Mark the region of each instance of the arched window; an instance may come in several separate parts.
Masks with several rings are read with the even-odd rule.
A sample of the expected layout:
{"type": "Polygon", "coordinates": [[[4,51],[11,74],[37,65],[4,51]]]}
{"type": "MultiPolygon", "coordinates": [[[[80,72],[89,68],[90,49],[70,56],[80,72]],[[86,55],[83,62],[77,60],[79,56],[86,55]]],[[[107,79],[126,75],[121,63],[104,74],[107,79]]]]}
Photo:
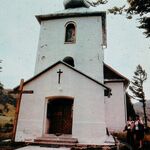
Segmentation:
{"type": "Polygon", "coordinates": [[[72,66],[73,67],[75,67],[74,63],[74,59],[72,57],[68,56],[64,58],[63,61],[68,64],[72,66]]]}
{"type": "Polygon", "coordinates": [[[65,39],[65,43],[75,43],[76,39],[76,27],[74,22],[68,22],[65,27],[66,27],[65,39]]]}

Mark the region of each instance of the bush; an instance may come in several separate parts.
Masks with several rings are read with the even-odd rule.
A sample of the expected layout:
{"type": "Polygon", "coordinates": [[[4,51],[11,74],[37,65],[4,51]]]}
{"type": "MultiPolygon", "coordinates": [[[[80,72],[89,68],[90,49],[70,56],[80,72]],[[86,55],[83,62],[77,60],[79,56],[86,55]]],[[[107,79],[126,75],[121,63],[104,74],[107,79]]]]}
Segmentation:
{"type": "Polygon", "coordinates": [[[112,136],[117,137],[117,139],[123,142],[126,142],[126,132],[112,132],[112,134],[111,132],[112,136]]]}
{"type": "Polygon", "coordinates": [[[1,124],[0,128],[0,132],[2,132],[6,133],[7,132],[11,132],[13,129],[13,124],[7,123],[2,126],[1,124]]]}

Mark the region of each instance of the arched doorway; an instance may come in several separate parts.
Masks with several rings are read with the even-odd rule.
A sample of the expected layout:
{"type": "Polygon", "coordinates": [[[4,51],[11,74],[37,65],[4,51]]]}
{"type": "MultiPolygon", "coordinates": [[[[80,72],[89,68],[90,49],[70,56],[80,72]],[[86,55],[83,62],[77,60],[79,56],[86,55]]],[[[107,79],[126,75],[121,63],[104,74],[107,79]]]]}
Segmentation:
{"type": "Polygon", "coordinates": [[[71,134],[72,132],[72,116],[73,99],[69,98],[61,97],[56,97],[58,98],[49,99],[47,105],[47,117],[46,115],[48,122],[48,131],[47,129],[48,134],[59,134],[57,135],[66,134],[71,134]]]}

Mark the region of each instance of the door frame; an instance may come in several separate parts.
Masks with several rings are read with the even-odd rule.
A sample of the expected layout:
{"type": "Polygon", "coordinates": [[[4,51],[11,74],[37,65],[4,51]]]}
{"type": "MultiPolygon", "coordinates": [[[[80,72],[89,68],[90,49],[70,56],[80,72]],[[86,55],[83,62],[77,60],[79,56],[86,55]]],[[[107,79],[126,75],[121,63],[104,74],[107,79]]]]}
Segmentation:
{"type": "Polygon", "coordinates": [[[73,113],[74,101],[74,97],[68,96],[47,96],[49,97],[45,97],[44,113],[43,122],[43,127],[42,136],[55,135],[53,134],[49,134],[48,131],[49,128],[48,127],[47,110],[47,106],[49,101],[51,101],[59,99],[65,99],[70,101],[71,99],[72,103],[72,127],[73,125],[73,113]]]}

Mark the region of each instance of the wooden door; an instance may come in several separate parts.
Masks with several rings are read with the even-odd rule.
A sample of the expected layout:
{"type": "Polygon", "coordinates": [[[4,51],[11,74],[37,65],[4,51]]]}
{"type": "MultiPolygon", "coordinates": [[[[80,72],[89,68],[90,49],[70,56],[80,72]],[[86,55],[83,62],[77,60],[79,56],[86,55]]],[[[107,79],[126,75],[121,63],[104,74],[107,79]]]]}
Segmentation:
{"type": "Polygon", "coordinates": [[[50,102],[48,105],[48,111],[47,111],[49,115],[48,116],[49,121],[50,119],[50,124],[49,133],[54,134],[71,134],[72,132],[72,101],[68,100],[57,100],[50,102]]]}

